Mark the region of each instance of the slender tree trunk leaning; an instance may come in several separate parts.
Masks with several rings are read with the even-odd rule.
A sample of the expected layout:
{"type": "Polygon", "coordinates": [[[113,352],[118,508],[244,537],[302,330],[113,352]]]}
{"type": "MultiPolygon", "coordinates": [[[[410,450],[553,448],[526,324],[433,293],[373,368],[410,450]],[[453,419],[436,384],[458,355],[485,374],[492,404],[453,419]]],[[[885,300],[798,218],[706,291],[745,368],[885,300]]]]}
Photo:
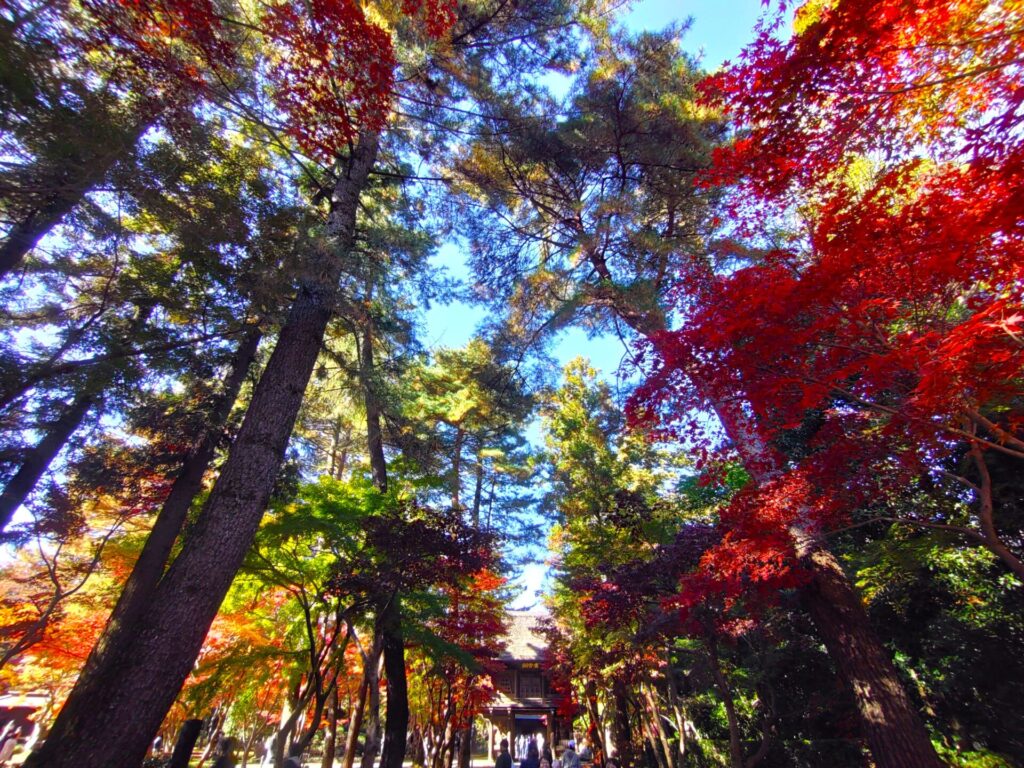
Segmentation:
{"type": "Polygon", "coordinates": [[[6,529],[18,509],[28,498],[53,461],[82,423],[89,410],[96,404],[96,396],[91,390],[78,394],[57,419],[47,430],[37,445],[27,451],[19,469],[0,493],[0,530],[6,529]]]}
{"type": "Polygon", "coordinates": [[[687,740],[688,736],[688,721],[684,710],[681,704],[676,673],[676,669],[670,665],[667,676],[667,689],[676,729],[679,736],[676,750],[673,754],[673,766],[685,766],[687,740]]]}
{"type": "MultiPolygon", "coordinates": [[[[811,522],[812,518],[800,500],[794,500],[796,519],[806,521],[792,525],[789,531],[798,557],[811,576],[811,582],[801,590],[801,597],[840,675],[852,690],[865,737],[878,768],[941,768],[942,764],[931,743],[925,726],[904,688],[890,656],[874,633],[861,600],[839,563],[811,522]]],[[[691,382],[712,405],[726,433],[741,455],[744,466],[756,483],[764,484],[784,473],[784,464],[779,456],[768,446],[756,424],[744,410],[735,392],[723,392],[691,371],[691,382]]],[[[611,302],[615,313],[634,330],[647,337],[665,329],[664,318],[650,313],[640,313],[617,298],[611,302]]]]}
{"type": "Polygon", "coordinates": [[[202,488],[202,483],[224,434],[225,425],[254,359],[263,333],[255,325],[243,338],[234,356],[230,370],[209,417],[208,428],[186,458],[157,516],[149,535],[100,637],[90,653],[58,720],[51,731],[49,738],[62,738],[65,732],[76,732],[78,722],[91,706],[98,685],[102,685],[111,673],[109,660],[119,658],[133,639],[132,631],[152,599],[193,500],[202,488]]]}
{"type": "Polygon", "coordinates": [[[133,632],[133,641],[121,656],[111,660],[111,672],[74,731],[65,730],[60,738],[47,740],[45,749],[28,768],[111,768],[138,764],[193,666],[210,625],[254,537],[282,463],[286,447],[336,301],[341,265],[335,254],[354,246],[357,204],[377,155],[378,137],[372,133],[361,138],[334,187],[326,232],[329,244],[319,246],[311,256],[307,278],[300,287],[224,467],[185,546],[163,578],[133,632]]]}
{"type": "Polygon", "coordinates": [[[675,764],[673,757],[673,751],[661,717],[660,705],[656,691],[650,683],[641,683],[641,689],[645,699],[650,718],[652,734],[652,745],[659,758],[659,762],[670,768],[674,768],[675,764]]]}
{"type": "Polygon", "coordinates": [[[53,190],[32,209],[24,211],[0,243],[0,279],[17,269],[26,255],[97,185],[103,180],[114,165],[128,153],[148,127],[148,122],[139,122],[128,128],[119,130],[112,124],[107,134],[111,139],[103,151],[87,157],[73,158],[50,174],[48,181],[42,183],[53,190]]]}
{"type": "MultiPolygon", "coordinates": [[[[38,444],[29,450],[19,469],[0,493],[0,531],[6,528],[18,508],[25,502],[53,461],[80,426],[88,413],[101,399],[104,392],[114,380],[117,371],[112,363],[105,365],[90,378],[57,420],[52,424],[38,444]]],[[[128,331],[129,338],[146,324],[154,308],[152,302],[138,305],[137,311],[128,331]]]]}
{"type": "Polygon", "coordinates": [[[369,681],[364,669],[364,674],[350,717],[346,738],[345,751],[343,757],[343,768],[353,768],[358,742],[359,734],[361,730],[368,696],[369,681]]]}

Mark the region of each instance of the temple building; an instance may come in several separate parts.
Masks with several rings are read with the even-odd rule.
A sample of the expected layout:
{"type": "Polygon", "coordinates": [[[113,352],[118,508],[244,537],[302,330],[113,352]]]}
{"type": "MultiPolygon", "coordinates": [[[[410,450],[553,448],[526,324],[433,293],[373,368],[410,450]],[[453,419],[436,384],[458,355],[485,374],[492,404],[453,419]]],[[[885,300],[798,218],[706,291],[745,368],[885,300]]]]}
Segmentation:
{"type": "Polygon", "coordinates": [[[506,668],[493,680],[500,695],[484,710],[483,715],[489,724],[489,753],[493,759],[498,753],[501,739],[507,737],[514,760],[523,759],[526,746],[531,739],[536,740],[539,748],[543,745],[557,746],[569,738],[570,724],[560,722],[556,712],[556,707],[542,663],[546,642],[536,629],[538,623],[545,614],[509,611],[509,630],[506,639],[506,649],[499,658],[506,668]]]}

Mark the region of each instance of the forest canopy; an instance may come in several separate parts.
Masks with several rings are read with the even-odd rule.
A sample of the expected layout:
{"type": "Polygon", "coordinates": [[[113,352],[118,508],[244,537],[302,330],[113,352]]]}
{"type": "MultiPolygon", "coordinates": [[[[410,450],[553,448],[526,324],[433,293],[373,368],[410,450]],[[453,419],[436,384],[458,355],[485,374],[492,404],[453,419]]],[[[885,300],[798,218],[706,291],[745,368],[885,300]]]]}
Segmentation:
{"type": "Polygon", "coordinates": [[[68,0],[0,0],[0,758],[35,768],[243,765],[385,768],[513,768],[656,768],[790,766],[909,768],[1024,766],[1024,4],[1016,0],[766,0],[741,51],[722,66],[699,55],[698,22],[656,28],[627,5],[596,0],[68,0]],[[520,658],[524,617],[509,607],[529,607],[537,658],[520,658]],[[522,594],[525,572],[545,573],[540,593],[522,594]]]}

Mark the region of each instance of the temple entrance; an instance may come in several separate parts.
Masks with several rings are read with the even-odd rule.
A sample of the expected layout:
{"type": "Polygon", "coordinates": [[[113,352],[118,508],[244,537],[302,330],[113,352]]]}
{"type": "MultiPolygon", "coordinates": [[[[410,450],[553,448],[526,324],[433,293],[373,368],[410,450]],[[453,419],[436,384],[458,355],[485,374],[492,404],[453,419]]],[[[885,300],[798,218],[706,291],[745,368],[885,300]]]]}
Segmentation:
{"type": "Polygon", "coordinates": [[[543,715],[520,715],[516,714],[514,724],[515,760],[525,759],[530,741],[535,741],[539,751],[546,744],[550,744],[548,725],[543,715]]]}

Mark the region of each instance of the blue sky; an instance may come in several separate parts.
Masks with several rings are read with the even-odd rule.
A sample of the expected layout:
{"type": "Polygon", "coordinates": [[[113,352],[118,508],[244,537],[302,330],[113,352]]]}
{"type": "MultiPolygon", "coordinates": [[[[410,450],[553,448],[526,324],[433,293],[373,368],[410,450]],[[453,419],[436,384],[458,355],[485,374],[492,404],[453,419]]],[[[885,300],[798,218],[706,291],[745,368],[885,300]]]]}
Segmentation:
{"type": "MultiPolygon", "coordinates": [[[[752,40],[754,27],[763,9],[760,0],[643,0],[634,4],[623,17],[624,25],[632,31],[655,30],[691,17],[692,25],[683,40],[684,49],[698,57],[703,68],[712,72],[727,60],[734,59],[745,44],[752,40]]],[[[426,315],[426,328],[422,339],[430,347],[444,346],[457,347],[467,342],[486,313],[484,309],[459,303],[434,306],[426,315]]],[[[624,354],[623,344],[615,337],[588,338],[583,330],[571,329],[560,333],[552,352],[561,365],[578,356],[585,356],[605,377],[613,378],[624,354]]],[[[512,604],[511,608],[527,608],[538,602],[537,592],[543,589],[547,568],[542,565],[528,565],[515,581],[524,590],[512,604]]],[[[446,243],[435,258],[435,264],[448,270],[452,276],[465,279],[469,276],[458,244],[446,243]]],[[[540,434],[535,424],[529,430],[531,439],[540,434]]]]}
{"type": "MultiPolygon", "coordinates": [[[[753,40],[753,30],[762,10],[761,0],[643,0],[634,4],[623,18],[625,26],[632,31],[661,29],[671,23],[692,18],[692,27],[683,39],[683,48],[699,57],[706,70],[716,70],[724,61],[735,58],[745,44],[753,40]]],[[[487,313],[485,309],[457,303],[436,306],[426,313],[426,326],[423,340],[428,347],[459,347],[469,340],[487,313]]],[[[589,339],[580,329],[569,329],[560,335],[553,350],[556,359],[563,365],[578,355],[588,356],[592,365],[606,376],[613,377],[625,352],[620,341],[612,337],[589,339]]],[[[433,261],[435,265],[447,269],[452,276],[462,279],[468,278],[463,255],[457,243],[446,243],[433,261]]]]}

